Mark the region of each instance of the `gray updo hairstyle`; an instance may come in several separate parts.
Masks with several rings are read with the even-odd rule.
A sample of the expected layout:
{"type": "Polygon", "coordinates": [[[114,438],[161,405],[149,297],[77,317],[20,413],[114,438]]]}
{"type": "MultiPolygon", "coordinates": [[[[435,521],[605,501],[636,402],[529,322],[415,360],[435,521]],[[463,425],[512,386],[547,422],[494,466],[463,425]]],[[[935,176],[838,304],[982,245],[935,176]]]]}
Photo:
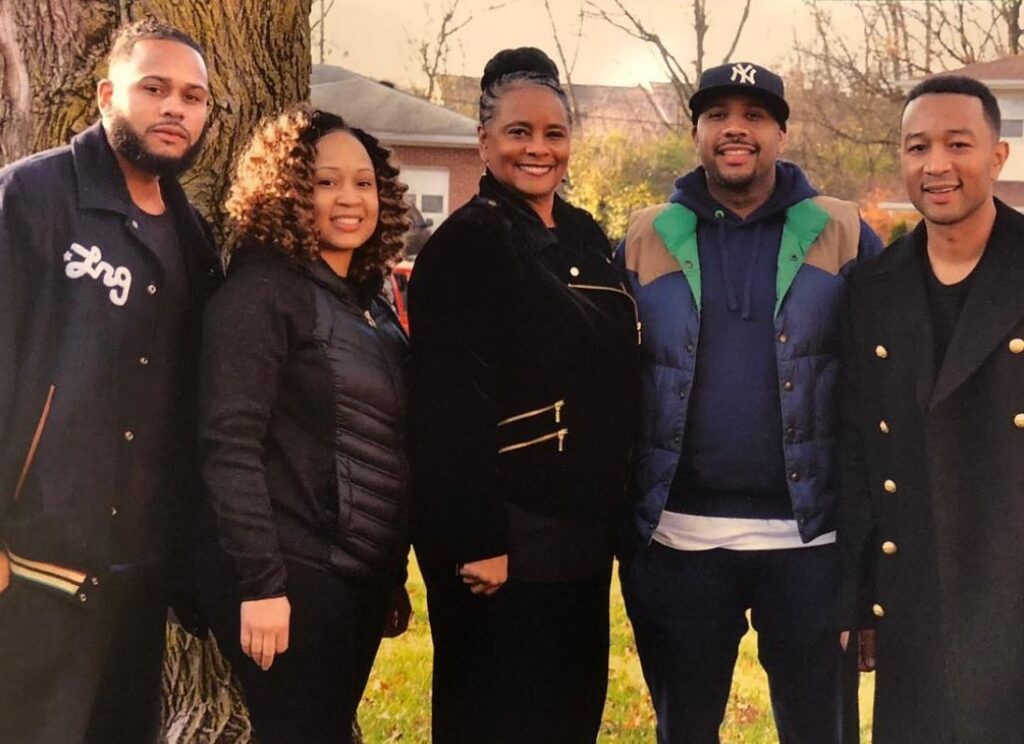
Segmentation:
{"type": "Polygon", "coordinates": [[[530,85],[549,89],[558,97],[565,109],[567,117],[572,125],[571,110],[567,95],[558,80],[558,69],[552,60],[541,50],[529,47],[514,49],[506,49],[495,55],[486,65],[481,82],[481,95],[479,101],[479,121],[482,126],[493,117],[499,100],[507,91],[530,85]]]}

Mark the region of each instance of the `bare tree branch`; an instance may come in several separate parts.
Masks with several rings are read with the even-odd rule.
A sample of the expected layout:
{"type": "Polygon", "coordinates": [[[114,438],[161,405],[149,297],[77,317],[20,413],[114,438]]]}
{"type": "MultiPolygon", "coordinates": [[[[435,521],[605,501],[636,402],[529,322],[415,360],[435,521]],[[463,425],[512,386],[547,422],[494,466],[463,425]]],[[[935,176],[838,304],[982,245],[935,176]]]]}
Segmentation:
{"type": "Polygon", "coordinates": [[[547,13],[556,47],[566,81],[567,92],[569,100],[571,119],[579,125],[582,125],[579,109],[572,80],[576,56],[579,50],[584,15],[582,0],[579,9],[580,23],[578,29],[576,43],[576,52],[572,64],[568,62],[551,8],[550,0],[544,0],[544,6],[547,13]]]}
{"type": "Polygon", "coordinates": [[[723,64],[731,60],[740,39],[743,29],[748,18],[751,4],[750,0],[746,0],[746,2],[740,19],[737,25],[735,34],[732,42],[728,50],[721,60],[723,64]]]}

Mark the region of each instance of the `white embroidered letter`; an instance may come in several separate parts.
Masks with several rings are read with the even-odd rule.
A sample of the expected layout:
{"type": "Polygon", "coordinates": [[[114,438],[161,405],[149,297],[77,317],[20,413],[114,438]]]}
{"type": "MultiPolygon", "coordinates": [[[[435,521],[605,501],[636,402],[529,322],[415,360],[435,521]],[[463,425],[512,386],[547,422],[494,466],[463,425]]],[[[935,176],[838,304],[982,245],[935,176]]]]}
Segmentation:
{"type": "Polygon", "coordinates": [[[126,266],[114,267],[109,263],[102,260],[102,254],[98,245],[87,249],[79,243],[71,243],[70,250],[63,255],[66,264],[65,273],[69,278],[76,279],[85,276],[94,279],[102,279],[104,286],[112,288],[109,294],[110,301],[117,306],[123,306],[127,301],[131,284],[131,272],[126,266]],[[72,253],[78,256],[80,260],[73,260],[72,253]]]}
{"type": "Polygon", "coordinates": [[[757,70],[754,66],[749,64],[745,65],[741,63],[733,66],[730,81],[737,82],[737,77],[739,83],[744,83],[753,85],[756,84],[755,77],[757,70]]]}

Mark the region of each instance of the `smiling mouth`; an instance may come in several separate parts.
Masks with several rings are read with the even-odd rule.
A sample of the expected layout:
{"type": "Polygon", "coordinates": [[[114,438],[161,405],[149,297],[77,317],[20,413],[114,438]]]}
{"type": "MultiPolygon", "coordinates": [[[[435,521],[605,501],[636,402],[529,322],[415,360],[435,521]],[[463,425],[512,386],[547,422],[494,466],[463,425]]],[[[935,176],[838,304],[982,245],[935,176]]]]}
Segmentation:
{"type": "Polygon", "coordinates": [[[960,189],[959,183],[954,185],[942,185],[926,186],[922,187],[922,191],[929,194],[946,194],[951,193],[960,189]]]}
{"type": "Polygon", "coordinates": [[[179,139],[183,141],[188,141],[188,135],[183,131],[175,127],[159,126],[151,129],[151,131],[161,136],[179,139]]]}
{"type": "Polygon", "coordinates": [[[555,165],[517,164],[517,168],[532,175],[539,176],[547,175],[554,170],[555,165]]]}
{"type": "Polygon", "coordinates": [[[331,224],[343,231],[351,231],[357,229],[363,221],[362,217],[344,216],[337,217],[332,217],[330,220],[331,224]]]}

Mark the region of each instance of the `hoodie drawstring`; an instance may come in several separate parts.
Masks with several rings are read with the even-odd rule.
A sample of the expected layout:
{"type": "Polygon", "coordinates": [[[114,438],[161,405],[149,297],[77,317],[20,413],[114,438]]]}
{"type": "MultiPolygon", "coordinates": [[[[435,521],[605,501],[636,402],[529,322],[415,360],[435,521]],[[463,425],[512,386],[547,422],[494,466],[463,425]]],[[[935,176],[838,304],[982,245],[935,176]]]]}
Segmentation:
{"type": "Polygon", "coordinates": [[[732,268],[729,249],[726,234],[725,215],[721,209],[715,211],[717,234],[717,242],[720,247],[721,259],[721,266],[728,310],[735,313],[739,308],[739,301],[732,282],[732,268]]]}

